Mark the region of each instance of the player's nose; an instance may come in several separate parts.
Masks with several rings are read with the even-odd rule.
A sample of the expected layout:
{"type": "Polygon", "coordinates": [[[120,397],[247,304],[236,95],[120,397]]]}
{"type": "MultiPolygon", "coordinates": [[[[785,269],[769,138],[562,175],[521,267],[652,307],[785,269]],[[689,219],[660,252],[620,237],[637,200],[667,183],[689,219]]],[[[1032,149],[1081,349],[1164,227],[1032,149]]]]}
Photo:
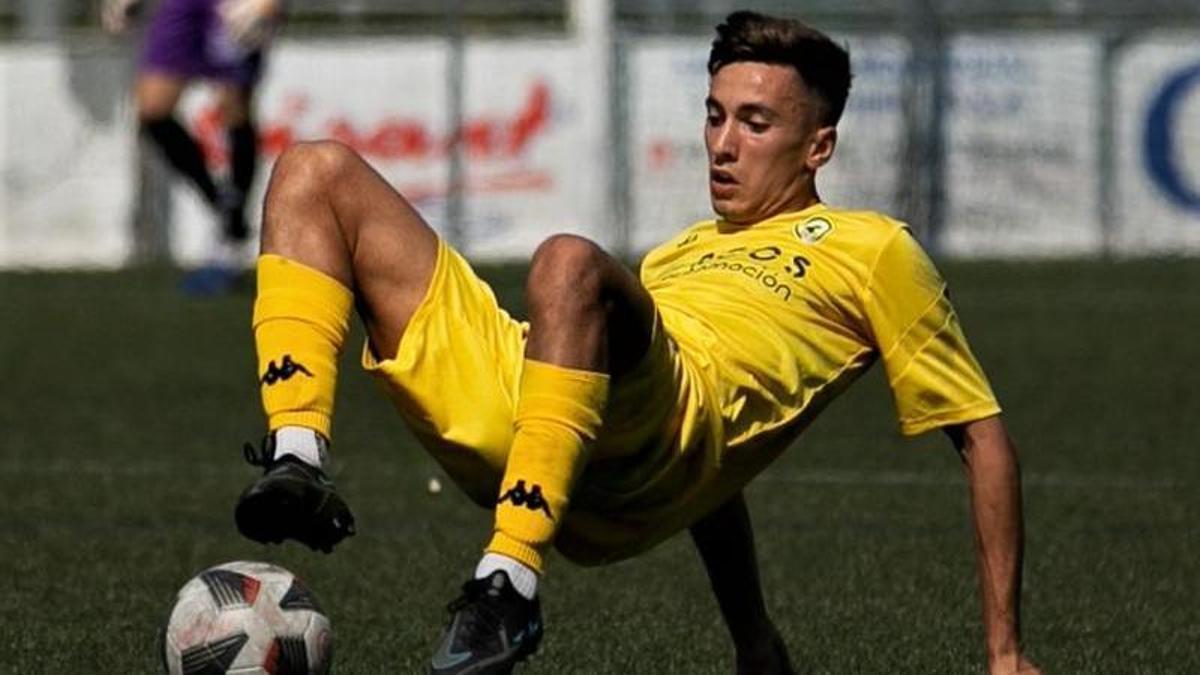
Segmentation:
{"type": "Polygon", "coordinates": [[[724,164],[736,161],[738,145],[735,126],[727,123],[713,130],[710,142],[710,150],[714,164],[724,164]]]}

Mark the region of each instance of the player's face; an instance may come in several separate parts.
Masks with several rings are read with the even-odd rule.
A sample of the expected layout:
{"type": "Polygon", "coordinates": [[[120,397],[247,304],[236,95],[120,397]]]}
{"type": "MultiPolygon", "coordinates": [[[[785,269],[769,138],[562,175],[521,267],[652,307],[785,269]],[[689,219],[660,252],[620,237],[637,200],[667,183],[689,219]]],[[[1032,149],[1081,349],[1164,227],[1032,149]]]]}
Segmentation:
{"type": "Polygon", "coordinates": [[[722,68],[711,78],[705,129],[705,140],[709,165],[709,188],[713,210],[730,223],[751,224],[784,212],[805,208],[817,200],[814,181],[815,171],[831,157],[836,139],[836,128],[820,125],[818,101],[791,66],[753,62],[735,62],[722,68]]]}

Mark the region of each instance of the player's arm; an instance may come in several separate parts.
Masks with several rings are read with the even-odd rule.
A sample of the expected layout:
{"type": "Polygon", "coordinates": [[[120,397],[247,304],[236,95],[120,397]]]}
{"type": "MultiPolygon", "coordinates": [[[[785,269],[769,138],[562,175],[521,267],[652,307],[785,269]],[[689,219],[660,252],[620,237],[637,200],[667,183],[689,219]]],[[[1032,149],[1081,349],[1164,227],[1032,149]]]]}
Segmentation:
{"type": "Polygon", "coordinates": [[[977,562],[988,657],[989,672],[993,674],[1031,674],[1040,672],[1023,654],[1020,635],[1020,601],[1023,546],[1023,522],[1020,471],[1015,448],[999,415],[945,427],[962,460],[971,492],[971,510],[977,555],[977,562]]]}
{"type": "Polygon", "coordinates": [[[691,536],[704,564],[724,620],[735,645],[738,673],[770,675],[793,673],[785,646],[767,612],[760,584],[752,528],[744,499],[741,492],[690,527],[691,536]]]}
{"type": "Polygon", "coordinates": [[[960,452],[969,482],[990,673],[1037,673],[1037,669],[1022,657],[1019,628],[1019,602],[1023,531],[1019,473],[1016,454],[999,415],[1001,410],[982,369],[970,349],[943,279],[915,239],[902,229],[893,235],[879,253],[864,294],[864,309],[869,331],[879,349],[895,400],[902,431],[909,436],[937,428],[945,429],[960,452]]]}

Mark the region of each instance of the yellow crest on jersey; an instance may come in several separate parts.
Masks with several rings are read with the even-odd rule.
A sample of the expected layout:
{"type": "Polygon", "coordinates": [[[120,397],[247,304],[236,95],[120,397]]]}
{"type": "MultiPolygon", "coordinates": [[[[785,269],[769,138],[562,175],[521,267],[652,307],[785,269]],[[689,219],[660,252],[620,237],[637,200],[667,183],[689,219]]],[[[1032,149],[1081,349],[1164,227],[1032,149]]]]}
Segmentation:
{"type": "Polygon", "coordinates": [[[795,225],[793,229],[794,233],[799,240],[807,244],[814,244],[818,242],[833,230],[833,226],[829,221],[823,218],[817,217],[795,225]]]}

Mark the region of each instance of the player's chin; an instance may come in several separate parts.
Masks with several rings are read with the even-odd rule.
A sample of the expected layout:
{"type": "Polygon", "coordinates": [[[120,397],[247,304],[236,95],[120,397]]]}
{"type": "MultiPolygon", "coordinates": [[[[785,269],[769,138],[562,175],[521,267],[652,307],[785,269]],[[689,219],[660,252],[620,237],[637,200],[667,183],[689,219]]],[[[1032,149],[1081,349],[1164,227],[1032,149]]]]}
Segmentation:
{"type": "Polygon", "coordinates": [[[720,196],[710,191],[710,201],[712,209],[717,215],[724,219],[728,220],[731,215],[735,215],[737,211],[732,199],[720,196]]]}
{"type": "Polygon", "coordinates": [[[732,199],[726,198],[720,198],[715,195],[710,195],[711,206],[714,212],[723,220],[730,223],[741,223],[748,222],[748,218],[747,209],[732,199]]]}

